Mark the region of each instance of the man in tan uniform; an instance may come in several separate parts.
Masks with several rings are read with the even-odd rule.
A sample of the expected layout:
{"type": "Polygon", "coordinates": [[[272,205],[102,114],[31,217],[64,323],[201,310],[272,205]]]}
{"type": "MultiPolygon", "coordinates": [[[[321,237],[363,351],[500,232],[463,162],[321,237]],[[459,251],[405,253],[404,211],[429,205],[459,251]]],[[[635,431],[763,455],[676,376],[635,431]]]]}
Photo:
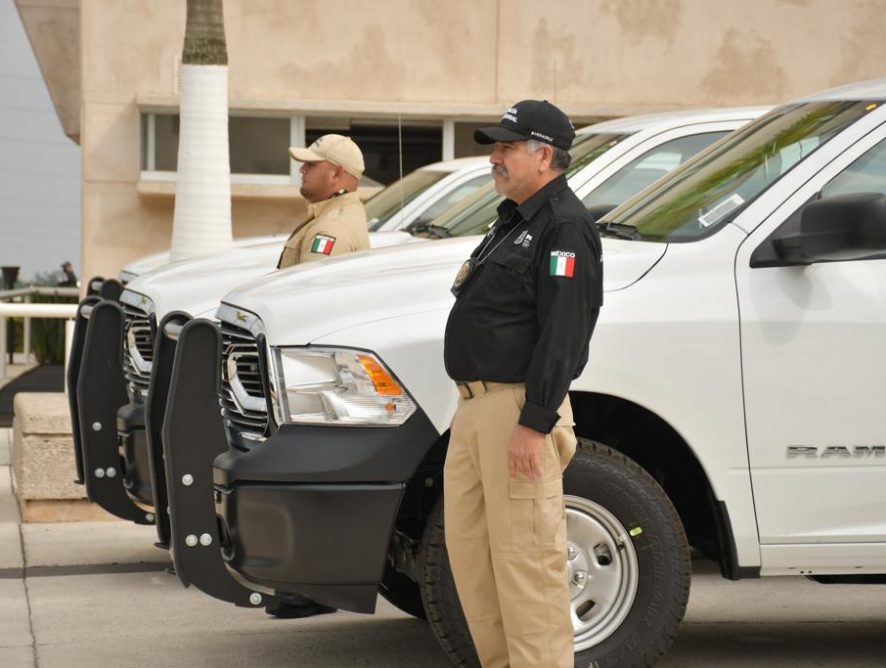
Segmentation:
{"type": "Polygon", "coordinates": [[[324,259],[329,256],[369,249],[369,240],[365,211],[356,191],[364,169],[363,155],[359,148],[350,138],[335,133],[319,137],[309,148],[289,148],[292,159],[303,163],[300,171],[302,179],[301,194],[309,203],[307,220],[297,226],[285,244],[278,263],[278,268],[285,268],[297,264],[324,259]]]}

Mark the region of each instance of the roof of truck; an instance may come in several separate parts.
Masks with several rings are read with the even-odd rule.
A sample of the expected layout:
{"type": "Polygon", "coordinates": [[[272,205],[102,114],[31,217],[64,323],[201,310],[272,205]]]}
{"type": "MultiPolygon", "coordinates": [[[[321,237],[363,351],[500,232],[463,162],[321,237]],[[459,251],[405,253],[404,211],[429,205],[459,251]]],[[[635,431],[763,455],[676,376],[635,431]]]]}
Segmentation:
{"type": "Polygon", "coordinates": [[[616,133],[632,133],[664,126],[685,125],[699,123],[738,120],[749,120],[761,115],[770,109],[770,107],[749,107],[710,109],[678,110],[615,119],[598,123],[581,128],[576,134],[611,132],[616,133]]]}
{"type": "Polygon", "coordinates": [[[886,78],[883,78],[849,84],[819,92],[803,98],[795,101],[802,102],[832,100],[861,100],[886,99],[886,78]]]}
{"type": "Polygon", "coordinates": [[[417,170],[454,172],[463,169],[475,167],[489,167],[488,156],[478,156],[476,157],[465,157],[437,162],[422,166],[417,170]]]}

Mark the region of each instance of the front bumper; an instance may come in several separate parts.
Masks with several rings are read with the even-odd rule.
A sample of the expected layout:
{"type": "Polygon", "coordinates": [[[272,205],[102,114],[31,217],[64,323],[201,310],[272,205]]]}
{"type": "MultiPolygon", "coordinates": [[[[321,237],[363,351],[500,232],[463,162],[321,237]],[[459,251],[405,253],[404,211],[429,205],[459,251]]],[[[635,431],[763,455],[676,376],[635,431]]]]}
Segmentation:
{"type": "Polygon", "coordinates": [[[398,507],[407,482],[439,435],[421,410],[401,426],[392,428],[285,425],[263,442],[248,451],[230,450],[216,458],[214,469],[215,504],[223,556],[229,569],[246,581],[284,593],[300,593],[324,604],[360,612],[374,612],[378,585],[382,577],[398,507]]]}
{"type": "Polygon", "coordinates": [[[374,612],[378,584],[381,579],[394,520],[403,489],[403,484],[371,485],[310,485],[258,484],[216,489],[216,508],[219,515],[223,556],[229,568],[251,582],[281,592],[296,592],[328,605],[360,612],[374,612]]]}

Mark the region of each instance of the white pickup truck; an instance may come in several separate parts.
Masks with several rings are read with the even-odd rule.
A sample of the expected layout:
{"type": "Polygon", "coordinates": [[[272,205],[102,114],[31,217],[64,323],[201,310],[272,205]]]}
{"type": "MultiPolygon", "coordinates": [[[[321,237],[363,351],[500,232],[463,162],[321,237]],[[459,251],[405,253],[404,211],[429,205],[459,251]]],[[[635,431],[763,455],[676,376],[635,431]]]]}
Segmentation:
{"type": "MultiPolygon", "coordinates": [[[[605,258],[605,303],[591,344],[589,364],[570,390],[581,447],[565,475],[576,666],[648,666],[669,648],[686,607],[690,581],[690,546],[719,563],[723,576],[733,579],[792,574],[824,581],[884,582],[886,574],[886,354],[886,79],[837,89],[783,105],[720,141],[616,209],[599,223],[605,258]]],[[[174,540],[176,554],[202,554],[194,563],[221,561],[228,575],[260,597],[293,591],[348,610],[373,611],[377,588],[403,609],[428,618],[445,650],[459,666],[476,661],[448,571],[442,535],[442,465],[457,394],[442,365],[443,336],[455,272],[479,240],[472,236],[378,251],[278,273],[229,292],[215,316],[222,322],[219,343],[204,355],[214,323],[194,319],[181,330],[165,428],[171,443],[166,475],[176,494],[186,494],[177,452],[216,448],[210,399],[202,398],[219,378],[228,447],[215,459],[205,512],[181,521],[174,540]],[[187,359],[202,355],[205,374],[199,386],[187,359]]],[[[184,502],[170,495],[174,519],[184,502]]]]}

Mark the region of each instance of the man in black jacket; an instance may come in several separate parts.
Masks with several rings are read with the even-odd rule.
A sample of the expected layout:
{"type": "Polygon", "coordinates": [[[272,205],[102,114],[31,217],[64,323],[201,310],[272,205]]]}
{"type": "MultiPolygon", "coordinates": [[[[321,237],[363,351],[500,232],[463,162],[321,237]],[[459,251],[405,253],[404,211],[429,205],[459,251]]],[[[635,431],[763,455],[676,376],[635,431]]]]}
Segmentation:
{"type": "Polygon", "coordinates": [[[591,216],[569,187],[564,176],[575,132],[566,114],[546,101],[525,100],[506,111],[499,126],[477,130],[475,141],[495,144],[490,160],[497,190],[508,198],[498,208],[498,220],[461,269],[452,288],[457,298],[447,323],[444,354],[447,372],[457,383],[461,398],[453,421],[445,469],[445,506],[446,540],[457,589],[483,667],[573,667],[573,635],[566,570],[566,534],[562,473],[577,447],[567,389],[587,363],[589,342],[602,302],[601,244],[591,216]]]}
{"type": "Polygon", "coordinates": [[[78,287],[78,280],[76,274],[74,273],[72,265],[70,261],[66,261],[61,265],[62,273],[62,277],[57,284],[62,287],[78,287]]]}

